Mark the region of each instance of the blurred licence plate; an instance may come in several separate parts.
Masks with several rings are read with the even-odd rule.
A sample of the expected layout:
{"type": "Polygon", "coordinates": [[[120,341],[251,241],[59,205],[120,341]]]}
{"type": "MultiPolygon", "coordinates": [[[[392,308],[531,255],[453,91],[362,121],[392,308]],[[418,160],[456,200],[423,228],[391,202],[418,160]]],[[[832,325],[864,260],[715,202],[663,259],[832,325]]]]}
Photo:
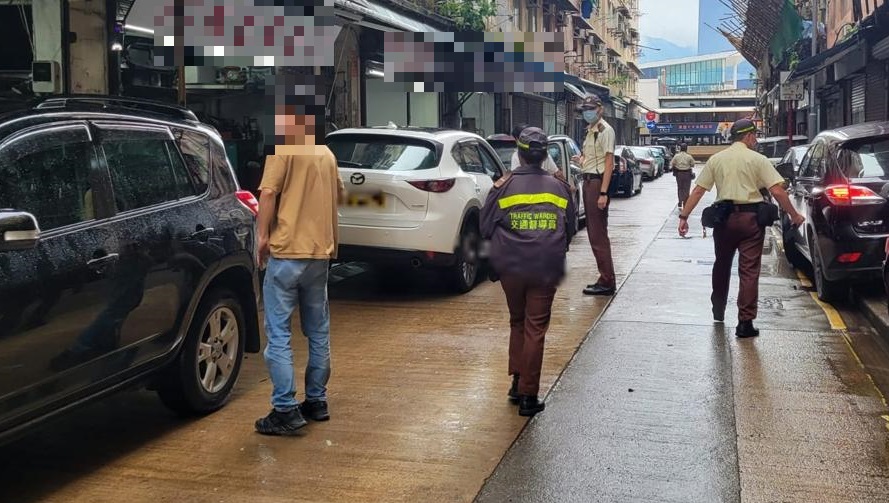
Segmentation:
{"type": "Polygon", "coordinates": [[[378,193],[374,194],[352,194],[348,196],[347,205],[353,207],[384,207],[386,198],[383,193],[378,193]]]}

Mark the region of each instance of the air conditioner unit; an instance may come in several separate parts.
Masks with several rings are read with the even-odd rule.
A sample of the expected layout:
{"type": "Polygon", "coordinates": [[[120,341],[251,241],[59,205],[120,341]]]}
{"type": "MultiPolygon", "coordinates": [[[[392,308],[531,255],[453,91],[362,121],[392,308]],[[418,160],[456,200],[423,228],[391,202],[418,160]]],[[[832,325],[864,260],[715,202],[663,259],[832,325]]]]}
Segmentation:
{"type": "Polygon", "coordinates": [[[607,48],[605,44],[604,43],[600,43],[597,47],[596,52],[599,54],[606,54],[607,52],[607,48]]]}
{"type": "Polygon", "coordinates": [[[61,92],[61,68],[59,63],[55,61],[32,61],[32,89],[34,93],[52,93],[56,94],[61,92]]]}
{"type": "Polygon", "coordinates": [[[587,41],[589,45],[594,46],[596,45],[596,37],[592,35],[590,35],[587,37],[587,41]]]}

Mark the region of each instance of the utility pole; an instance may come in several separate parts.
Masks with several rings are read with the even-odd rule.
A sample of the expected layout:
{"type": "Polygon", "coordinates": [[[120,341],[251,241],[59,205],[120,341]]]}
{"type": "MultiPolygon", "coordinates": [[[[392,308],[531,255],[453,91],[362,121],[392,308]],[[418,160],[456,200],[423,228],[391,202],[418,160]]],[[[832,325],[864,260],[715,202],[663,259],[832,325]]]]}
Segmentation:
{"type": "MultiPolygon", "coordinates": [[[[810,77],[809,84],[809,109],[807,129],[808,136],[810,141],[814,139],[818,131],[819,126],[818,121],[818,111],[816,107],[816,94],[815,90],[816,82],[816,77],[814,74],[810,77]]],[[[811,57],[817,56],[818,51],[818,40],[820,31],[819,12],[819,0],[810,0],[811,6],[812,29],[811,52],[811,57]]]]}
{"type": "Polygon", "coordinates": [[[180,106],[186,106],[186,90],[184,32],[184,0],[175,0],[174,5],[174,60],[177,67],[178,80],[177,93],[177,101],[180,106]]]}

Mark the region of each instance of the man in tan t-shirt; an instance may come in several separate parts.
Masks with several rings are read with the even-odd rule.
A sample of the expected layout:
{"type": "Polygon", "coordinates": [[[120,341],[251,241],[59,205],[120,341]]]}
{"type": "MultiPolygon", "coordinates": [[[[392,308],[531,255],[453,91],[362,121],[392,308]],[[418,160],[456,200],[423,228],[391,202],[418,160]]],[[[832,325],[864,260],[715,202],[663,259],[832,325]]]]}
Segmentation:
{"type": "Polygon", "coordinates": [[[265,331],[268,342],[264,354],[273,386],[271,402],[273,409],[267,416],[256,421],[255,428],[259,433],[271,435],[291,435],[307,424],[305,418],[321,421],[329,419],[326,386],[330,375],[329,314],[327,291],[329,261],[336,257],[338,238],[337,206],[343,195],[343,183],[339,176],[336,158],[326,146],[315,144],[315,116],[296,113],[292,106],[283,106],[276,111],[276,134],[285,140],[276,147],[275,154],[267,157],[261,185],[260,207],[257,225],[258,244],[257,257],[260,267],[267,266],[263,287],[265,331]],[[300,313],[301,329],[308,342],[308,360],[305,376],[305,400],[300,406],[295,396],[296,392],[291,345],[291,317],[298,306],[300,313]]]}
{"type": "Polygon", "coordinates": [[[756,125],[750,119],[742,119],[735,122],[731,129],[733,145],[710,158],[697,180],[696,185],[679,216],[679,234],[684,237],[688,231],[688,217],[706,192],[717,186],[717,202],[724,201],[732,205],[727,221],[714,228],[714,240],[716,257],[712,273],[712,290],[711,300],[714,319],[718,322],[723,322],[727,300],[734,254],[739,251],[739,266],[740,286],[738,298],[739,323],[736,329],[736,337],[755,337],[760,333],[753,325],[758,305],[758,286],[765,229],[758,223],[757,212],[764,202],[760,189],[767,189],[790,217],[793,225],[801,225],[805,218],[795,210],[783,186],[784,180],[767,158],[757,152],[756,125]]]}

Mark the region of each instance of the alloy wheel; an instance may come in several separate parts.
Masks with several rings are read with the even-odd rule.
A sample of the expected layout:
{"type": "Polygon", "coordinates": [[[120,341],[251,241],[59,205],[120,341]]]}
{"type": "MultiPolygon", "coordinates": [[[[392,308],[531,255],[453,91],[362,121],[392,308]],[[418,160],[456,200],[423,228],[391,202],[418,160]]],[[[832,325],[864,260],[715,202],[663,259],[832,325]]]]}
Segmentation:
{"type": "Polygon", "coordinates": [[[204,390],[209,393],[216,393],[225,387],[232,375],[238,353],[240,330],[235,313],[228,307],[220,306],[208,316],[202,329],[196,361],[197,374],[204,390]]]}

